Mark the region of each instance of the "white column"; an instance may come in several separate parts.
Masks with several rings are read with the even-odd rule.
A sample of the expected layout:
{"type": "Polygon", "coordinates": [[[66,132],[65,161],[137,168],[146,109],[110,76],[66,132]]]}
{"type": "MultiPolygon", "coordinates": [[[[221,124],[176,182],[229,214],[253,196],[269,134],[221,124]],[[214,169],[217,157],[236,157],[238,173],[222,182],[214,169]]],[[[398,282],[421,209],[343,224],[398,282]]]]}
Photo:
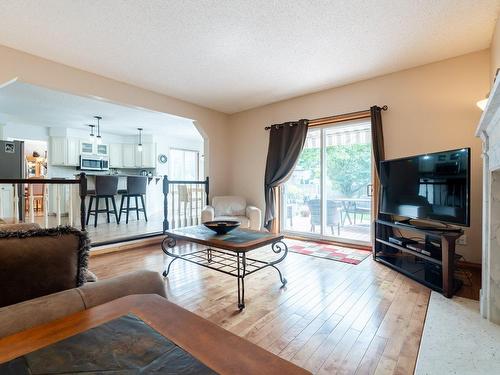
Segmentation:
{"type": "Polygon", "coordinates": [[[56,184],[55,186],[56,190],[56,209],[57,225],[60,226],[61,224],[61,197],[60,184],[56,184]]]}
{"type": "Polygon", "coordinates": [[[35,222],[34,205],[33,186],[33,184],[28,184],[29,203],[29,210],[31,223],[33,223],[35,222]]]}
{"type": "Polygon", "coordinates": [[[482,237],[483,241],[482,246],[482,278],[480,294],[480,309],[481,315],[488,320],[489,302],[489,273],[488,269],[489,265],[489,229],[490,225],[489,221],[490,217],[490,185],[491,177],[489,169],[489,158],[488,156],[489,140],[487,133],[482,131],[480,135],[483,145],[482,155],[483,163],[483,199],[482,222],[483,222],[482,229],[482,237]]]}
{"type": "Polygon", "coordinates": [[[43,201],[44,221],[44,227],[47,228],[49,227],[48,221],[49,201],[49,184],[44,184],[43,191],[43,201]]]}

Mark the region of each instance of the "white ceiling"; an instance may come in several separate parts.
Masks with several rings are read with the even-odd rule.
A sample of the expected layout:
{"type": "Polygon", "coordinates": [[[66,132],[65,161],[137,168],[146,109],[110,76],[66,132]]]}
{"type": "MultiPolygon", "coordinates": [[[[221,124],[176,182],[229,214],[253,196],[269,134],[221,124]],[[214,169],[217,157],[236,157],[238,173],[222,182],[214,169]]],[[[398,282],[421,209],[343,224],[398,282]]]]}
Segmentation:
{"type": "Polygon", "coordinates": [[[18,49],[56,61],[225,112],[232,113],[280,100],[456,56],[489,47],[500,0],[292,0],[181,0],[177,1],[155,0],[142,1],[138,0],[1,0],[0,43],[18,49]]]}
{"type": "Polygon", "coordinates": [[[4,121],[49,127],[59,127],[89,130],[88,124],[95,124],[96,120],[92,117],[97,115],[102,116],[101,125],[102,132],[110,134],[123,135],[136,135],[139,127],[144,128],[144,134],[160,134],[177,138],[190,139],[197,139],[201,137],[193,124],[192,120],[162,113],[118,105],[100,100],[78,96],[20,82],[14,82],[0,89],[0,122],[4,121]]]}

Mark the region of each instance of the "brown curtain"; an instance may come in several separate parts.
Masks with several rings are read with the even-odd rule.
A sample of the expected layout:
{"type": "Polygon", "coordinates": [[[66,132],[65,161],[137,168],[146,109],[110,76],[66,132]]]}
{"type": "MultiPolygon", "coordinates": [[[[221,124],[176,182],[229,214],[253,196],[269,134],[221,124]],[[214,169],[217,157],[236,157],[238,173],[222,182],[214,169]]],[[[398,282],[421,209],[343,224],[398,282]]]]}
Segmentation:
{"type": "Polygon", "coordinates": [[[373,217],[378,218],[379,204],[380,180],[380,161],[384,160],[385,156],[382,121],[381,114],[382,108],[377,106],[373,106],[370,108],[371,122],[372,145],[375,174],[373,180],[373,217]]]}
{"type": "Polygon", "coordinates": [[[288,122],[271,126],[265,174],[265,198],[266,206],[264,220],[264,225],[268,230],[271,229],[273,221],[276,217],[275,200],[275,188],[284,183],[290,176],[297,162],[306,140],[308,125],[308,120],[302,120],[295,122],[288,122]]]}
{"type": "MultiPolygon", "coordinates": [[[[381,113],[383,109],[377,106],[373,106],[370,108],[371,120],[372,146],[373,153],[374,167],[373,190],[373,202],[372,209],[374,218],[377,219],[390,220],[391,216],[384,214],[379,214],[380,194],[380,161],[385,160],[384,139],[381,113]]],[[[389,227],[383,227],[382,230],[387,231],[389,227]]],[[[375,230],[372,231],[372,236],[375,236],[375,230]]],[[[374,243],[374,238],[372,238],[372,243],[374,243]]]]}
{"type": "Polygon", "coordinates": [[[383,131],[381,114],[382,108],[377,106],[373,106],[370,108],[371,122],[372,147],[377,179],[379,178],[380,166],[380,161],[384,160],[385,158],[383,131]]]}

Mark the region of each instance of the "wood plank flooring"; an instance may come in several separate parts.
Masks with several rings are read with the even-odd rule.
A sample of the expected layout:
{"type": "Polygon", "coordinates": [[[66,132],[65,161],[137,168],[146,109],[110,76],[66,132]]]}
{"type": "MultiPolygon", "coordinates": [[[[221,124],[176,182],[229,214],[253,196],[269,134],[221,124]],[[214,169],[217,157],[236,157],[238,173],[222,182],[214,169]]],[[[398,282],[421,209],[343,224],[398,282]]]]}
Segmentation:
{"type": "MultiPolygon", "coordinates": [[[[236,310],[236,279],[232,277],[179,260],[174,262],[169,276],[165,282],[168,298],[179,305],[260,346],[317,374],[413,374],[430,294],[429,289],[398,273],[368,258],[357,266],[293,253],[289,253],[288,257],[280,266],[289,282],[282,290],[277,273],[271,268],[260,271],[246,278],[246,309],[240,313],[236,310]]],[[[94,256],[90,260],[90,269],[102,279],[139,269],[145,268],[161,272],[164,268],[165,257],[157,245],[147,248],[94,256]]],[[[266,256],[271,252],[268,248],[258,249],[259,255],[266,256]]],[[[181,251],[192,249],[197,245],[181,244],[181,251]]]]}

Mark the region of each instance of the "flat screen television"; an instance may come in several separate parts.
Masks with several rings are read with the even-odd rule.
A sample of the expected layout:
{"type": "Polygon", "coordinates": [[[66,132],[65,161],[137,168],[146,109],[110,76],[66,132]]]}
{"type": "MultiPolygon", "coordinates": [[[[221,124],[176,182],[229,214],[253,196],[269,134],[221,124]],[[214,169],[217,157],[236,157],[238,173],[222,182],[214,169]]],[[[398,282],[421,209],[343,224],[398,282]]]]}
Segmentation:
{"type": "Polygon", "coordinates": [[[470,148],[458,149],[384,161],[380,162],[380,179],[381,183],[380,198],[380,212],[387,214],[413,219],[428,220],[465,226],[469,226],[470,214],[470,148]]]}

